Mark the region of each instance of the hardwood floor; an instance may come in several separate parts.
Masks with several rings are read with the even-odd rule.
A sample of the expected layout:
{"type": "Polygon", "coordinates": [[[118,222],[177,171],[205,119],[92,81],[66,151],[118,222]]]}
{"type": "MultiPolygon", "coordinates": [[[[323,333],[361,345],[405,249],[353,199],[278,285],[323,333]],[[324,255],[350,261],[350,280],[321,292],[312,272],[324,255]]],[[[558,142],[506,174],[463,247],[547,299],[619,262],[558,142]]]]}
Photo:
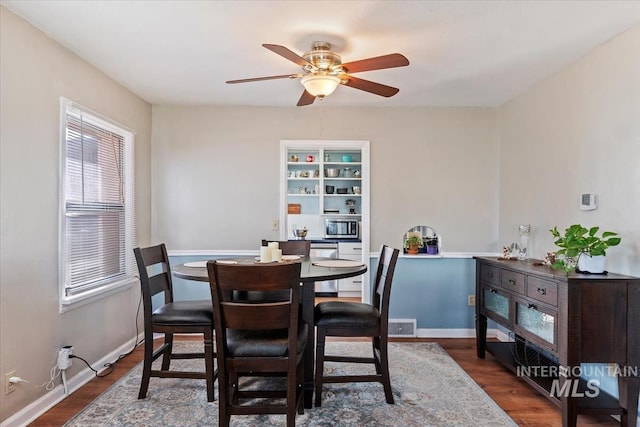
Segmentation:
{"type": "MultiPolygon", "coordinates": [[[[532,427],[548,427],[561,426],[560,412],[558,407],[516,377],[488,354],[485,360],[476,359],[475,339],[393,339],[393,341],[418,341],[439,343],[452,357],[518,425],[532,427]]],[[[61,426],[138,363],[142,360],[142,346],[139,346],[133,353],[119,361],[110,375],[92,380],[29,425],[36,427],[51,426],[61,426]]],[[[588,417],[580,415],[578,421],[578,425],[599,426],[620,426],[617,422],[609,417],[588,417]]],[[[186,336],[179,339],[191,339],[186,336]]]]}

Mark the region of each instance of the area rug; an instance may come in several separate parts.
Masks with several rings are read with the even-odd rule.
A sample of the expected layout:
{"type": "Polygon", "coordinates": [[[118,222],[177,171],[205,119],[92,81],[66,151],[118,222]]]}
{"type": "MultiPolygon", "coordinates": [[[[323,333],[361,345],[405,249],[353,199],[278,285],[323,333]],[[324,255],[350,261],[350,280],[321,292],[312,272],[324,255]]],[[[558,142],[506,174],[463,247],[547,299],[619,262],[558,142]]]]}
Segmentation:
{"type": "MultiPolygon", "coordinates": [[[[437,343],[390,343],[390,368],[395,405],[386,404],[381,383],[326,384],[323,389],[322,407],[306,409],[304,415],[298,415],[295,422],[299,426],[408,427],[443,426],[517,426],[513,421],[464,371],[437,343]]],[[[207,402],[204,380],[151,378],[147,399],[137,400],[142,364],[130,371],[65,425],[69,427],[108,426],[216,426],[218,422],[218,394],[216,381],[216,402],[207,402]]],[[[286,426],[285,415],[260,415],[256,416],[231,416],[231,427],[286,426]]],[[[345,353],[369,356],[371,351],[370,343],[326,342],[327,353],[345,353]]],[[[355,366],[326,362],[324,372],[339,373],[353,373],[368,369],[366,365],[355,366]]],[[[173,362],[185,369],[201,366],[202,360],[180,360],[173,362]]],[[[198,342],[178,342],[180,346],[197,350],[198,342]]]]}

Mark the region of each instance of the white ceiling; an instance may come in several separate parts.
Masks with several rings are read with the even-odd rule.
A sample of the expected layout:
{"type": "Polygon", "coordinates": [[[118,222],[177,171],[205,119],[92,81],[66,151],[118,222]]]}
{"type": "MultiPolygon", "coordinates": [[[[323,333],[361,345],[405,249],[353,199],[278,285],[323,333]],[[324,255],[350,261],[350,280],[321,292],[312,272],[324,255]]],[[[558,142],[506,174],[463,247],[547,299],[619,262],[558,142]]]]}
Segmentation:
{"type": "Polygon", "coordinates": [[[498,106],[640,21],[640,1],[233,1],[104,1],[52,0],[44,1],[0,0],[2,4],[152,104],[291,106],[295,105],[303,90],[299,80],[282,79],[232,85],[225,84],[226,80],[301,72],[298,66],[262,47],[262,42],[282,45],[301,55],[317,40],[329,41],[345,62],[397,52],[404,54],[411,62],[408,67],[358,73],[358,77],[401,88],[393,98],[385,98],[342,85],[321,103],[317,101],[310,108],[318,106],[498,106]]]}

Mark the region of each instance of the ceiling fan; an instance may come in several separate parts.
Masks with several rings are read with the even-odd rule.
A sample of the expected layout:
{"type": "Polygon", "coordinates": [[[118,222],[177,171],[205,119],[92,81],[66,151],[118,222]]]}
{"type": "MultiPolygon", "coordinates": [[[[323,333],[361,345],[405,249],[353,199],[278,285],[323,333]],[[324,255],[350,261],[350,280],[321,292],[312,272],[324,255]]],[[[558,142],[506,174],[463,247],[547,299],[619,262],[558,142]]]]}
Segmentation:
{"type": "Polygon", "coordinates": [[[311,51],[300,56],[282,45],[264,44],[262,46],[300,66],[304,72],[300,73],[280,75],[225,81],[229,84],[288,78],[293,79],[300,78],[305,89],[296,106],[303,106],[312,104],[316,98],[322,99],[332,93],[340,84],[389,98],[397,93],[400,89],[378,83],[354,77],[349,74],[367,71],[405,66],[409,65],[408,59],[401,54],[396,53],[354,61],[343,64],[339,55],[331,51],[330,43],[322,41],[313,42],[311,51]]]}

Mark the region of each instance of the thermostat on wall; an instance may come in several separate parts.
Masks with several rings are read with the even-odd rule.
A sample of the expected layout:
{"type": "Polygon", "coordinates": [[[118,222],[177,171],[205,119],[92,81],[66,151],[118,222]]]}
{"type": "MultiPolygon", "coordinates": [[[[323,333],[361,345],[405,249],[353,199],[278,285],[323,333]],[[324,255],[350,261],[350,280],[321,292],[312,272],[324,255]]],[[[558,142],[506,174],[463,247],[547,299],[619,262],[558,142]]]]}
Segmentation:
{"type": "Polygon", "coordinates": [[[595,210],[597,207],[596,202],[596,198],[595,194],[591,194],[587,193],[588,194],[582,194],[581,197],[580,209],[585,210],[595,210]]]}

